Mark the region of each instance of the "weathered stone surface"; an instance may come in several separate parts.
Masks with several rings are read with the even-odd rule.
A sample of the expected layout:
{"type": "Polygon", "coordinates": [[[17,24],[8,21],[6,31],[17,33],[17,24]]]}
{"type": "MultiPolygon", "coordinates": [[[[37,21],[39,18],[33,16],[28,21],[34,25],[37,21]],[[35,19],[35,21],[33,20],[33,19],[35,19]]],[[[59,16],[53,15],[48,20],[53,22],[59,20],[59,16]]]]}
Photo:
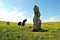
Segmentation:
{"type": "Polygon", "coordinates": [[[41,15],[39,11],[39,9],[35,4],[34,9],[34,13],[33,24],[33,31],[39,31],[41,28],[41,24],[40,15],[41,15]]]}
{"type": "Polygon", "coordinates": [[[24,19],[22,23],[22,26],[25,26],[25,21],[26,23],[27,19],[24,19]]]}

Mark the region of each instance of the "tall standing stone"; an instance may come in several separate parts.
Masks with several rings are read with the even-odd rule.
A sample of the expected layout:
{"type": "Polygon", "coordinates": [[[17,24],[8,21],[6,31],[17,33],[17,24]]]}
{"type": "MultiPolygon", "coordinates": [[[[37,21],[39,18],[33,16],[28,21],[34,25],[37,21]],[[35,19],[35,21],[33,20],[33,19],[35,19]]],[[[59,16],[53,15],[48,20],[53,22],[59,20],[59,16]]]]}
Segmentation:
{"type": "Polygon", "coordinates": [[[33,31],[39,31],[41,28],[41,24],[40,15],[41,15],[39,11],[39,6],[38,8],[35,4],[34,9],[34,13],[33,24],[33,31]]]}

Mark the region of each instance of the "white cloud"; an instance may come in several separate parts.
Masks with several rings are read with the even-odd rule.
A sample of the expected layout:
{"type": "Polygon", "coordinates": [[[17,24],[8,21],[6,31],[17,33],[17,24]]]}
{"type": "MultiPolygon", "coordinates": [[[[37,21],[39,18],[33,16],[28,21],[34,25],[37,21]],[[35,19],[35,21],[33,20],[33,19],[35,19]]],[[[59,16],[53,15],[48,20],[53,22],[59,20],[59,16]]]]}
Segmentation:
{"type": "Polygon", "coordinates": [[[15,10],[8,11],[4,6],[4,3],[2,2],[0,2],[0,7],[1,5],[0,10],[0,20],[3,21],[8,21],[13,22],[17,22],[21,21],[21,22],[25,19],[27,19],[27,23],[32,23],[32,19],[29,18],[24,15],[26,12],[27,11],[18,11],[20,10],[14,7],[10,7],[15,10]]]}
{"type": "Polygon", "coordinates": [[[32,19],[27,17],[23,14],[27,13],[25,11],[19,12],[17,9],[9,12],[5,9],[4,8],[0,8],[0,20],[4,21],[17,22],[21,21],[21,22],[25,19],[27,19],[27,23],[32,23],[32,19]]]}
{"type": "Polygon", "coordinates": [[[14,10],[9,12],[4,8],[0,8],[0,20],[11,21],[17,21],[15,22],[21,21],[26,18],[24,15],[25,12],[24,11],[22,12],[17,11],[19,10],[14,10]]]}
{"type": "Polygon", "coordinates": [[[4,5],[4,3],[0,1],[0,7],[3,7],[4,5]]]}
{"type": "Polygon", "coordinates": [[[45,22],[60,22],[60,19],[56,18],[58,17],[50,17],[49,19],[42,21],[45,22]]]}
{"type": "Polygon", "coordinates": [[[27,23],[33,23],[33,19],[32,18],[28,18],[27,21],[27,23]]]}

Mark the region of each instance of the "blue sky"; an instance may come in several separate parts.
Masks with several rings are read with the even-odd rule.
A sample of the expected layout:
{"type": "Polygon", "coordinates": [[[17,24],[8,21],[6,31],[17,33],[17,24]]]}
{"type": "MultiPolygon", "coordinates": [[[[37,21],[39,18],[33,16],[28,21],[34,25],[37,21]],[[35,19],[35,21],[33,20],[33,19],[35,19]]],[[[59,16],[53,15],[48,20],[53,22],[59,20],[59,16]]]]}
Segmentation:
{"type": "Polygon", "coordinates": [[[17,22],[21,21],[26,18],[28,21],[26,22],[31,23],[32,21],[34,20],[32,20],[34,15],[32,14],[34,14],[33,9],[34,5],[37,5],[39,8],[41,14],[40,18],[42,21],[43,22],[53,22],[60,21],[60,0],[0,0],[0,20],[7,21],[12,21],[17,22]]]}

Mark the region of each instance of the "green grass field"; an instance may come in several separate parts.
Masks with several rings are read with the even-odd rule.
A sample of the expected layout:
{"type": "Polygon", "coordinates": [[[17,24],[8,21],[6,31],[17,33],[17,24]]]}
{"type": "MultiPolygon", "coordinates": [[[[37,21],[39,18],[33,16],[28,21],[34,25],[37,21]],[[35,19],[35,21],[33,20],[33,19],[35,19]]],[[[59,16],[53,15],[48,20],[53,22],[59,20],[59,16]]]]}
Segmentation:
{"type": "Polygon", "coordinates": [[[60,22],[52,22],[42,23],[42,28],[45,30],[49,30],[46,32],[41,32],[43,31],[36,32],[32,32],[32,28],[29,28],[30,25],[32,27],[34,25],[30,24],[26,24],[25,26],[18,26],[17,23],[10,23],[10,25],[7,25],[6,22],[1,22],[0,20],[0,40],[60,40],[60,22]]]}

